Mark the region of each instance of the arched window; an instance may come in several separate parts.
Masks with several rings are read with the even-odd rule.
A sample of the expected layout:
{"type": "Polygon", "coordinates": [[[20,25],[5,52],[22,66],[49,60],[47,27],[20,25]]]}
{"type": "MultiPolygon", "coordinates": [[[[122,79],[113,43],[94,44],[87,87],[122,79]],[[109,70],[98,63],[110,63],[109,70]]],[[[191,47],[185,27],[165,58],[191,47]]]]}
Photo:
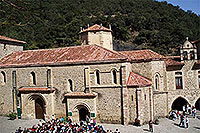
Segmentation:
{"type": "Polygon", "coordinates": [[[98,69],[95,74],[96,74],[96,83],[99,84],[100,84],[100,73],[98,69]]]}
{"type": "Polygon", "coordinates": [[[195,57],[194,51],[190,51],[190,58],[191,60],[196,58],[195,57]]]}
{"type": "Polygon", "coordinates": [[[116,70],[113,70],[112,73],[113,79],[113,83],[116,84],[117,84],[117,74],[116,70]]]}
{"type": "Polygon", "coordinates": [[[159,75],[156,74],[155,79],[155,88],[156,90],[159,89],[159,75]]]}
{"type": "Polygon", "coordinates": [[[73,92],[73,84],[71,79],[68,80],[69,89],[73,92]]]}
{"type": "Polygon", "coordinates": [[[2,84],[5,84],[6,82],[6,75],[4,71],[1,72],[2,80],[2,84]]]}
{"type": "Polygon", "coordinates": [[[31,83],[34,85],[36,85],[36,76],[34,72],[31,72],[31,83]]]}
{"type": "Polygon", "coordinates": [[[187,51],[184,51],[183,54],[183,59],[186,60],[188,59],[188,55],[187,51]]]}

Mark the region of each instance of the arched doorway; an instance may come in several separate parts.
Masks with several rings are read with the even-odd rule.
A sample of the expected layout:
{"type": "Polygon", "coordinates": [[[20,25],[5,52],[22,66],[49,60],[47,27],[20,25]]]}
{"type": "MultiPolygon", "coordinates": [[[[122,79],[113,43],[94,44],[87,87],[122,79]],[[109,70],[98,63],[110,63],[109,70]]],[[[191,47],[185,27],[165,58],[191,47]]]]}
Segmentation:
{"type": "Polygon", "coordinates": [[[173,102],[172,106],[172,110],[184,111],[183,110],[183,106],[188,104],[187,100],[183,99],[185,98],[179,97],[173,102]]]}
{"type": "Polygon", "coordinates": [[[35,111],[36,119],[44,119],[44,114],[45,112],[44,107],[44,103],[42,99],[38,97],[35,101],[35,111]]]}
{"type": "Polygon", "coordinates": [[[196,101],[195,106],[198,111],[199,109],[200,111],[200,98],[196,101]]]}
{"type": "Polygon", "coordinates": [[[80,105],[76,108],[78,108],[79,114],[79,121],[84,120],[82,121],[86,121],[86,117],[87,115],[90,116],[90,114],[88,110],[85,106],[81,105],[80,105]]]}

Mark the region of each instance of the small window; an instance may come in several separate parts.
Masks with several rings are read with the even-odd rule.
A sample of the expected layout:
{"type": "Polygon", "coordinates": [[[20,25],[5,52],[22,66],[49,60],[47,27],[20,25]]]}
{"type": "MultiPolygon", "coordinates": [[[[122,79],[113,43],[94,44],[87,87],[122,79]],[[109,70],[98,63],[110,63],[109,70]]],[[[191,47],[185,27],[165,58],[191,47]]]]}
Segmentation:
{"type": "Polygon", "coordinates": [[[99,84],[100,84],[100,73],[98,69],[96,72],[96,83],[99,84]]]}
{"type": "Polygon", "coordinates": [[[135,100],[133,99],[133,95],[131,95],[131,101],[135,100]]]}
{"type": "Polygon", "coordinates": [[[182,77],[178,77],[174,78],[176,79],[176,89],[183,89],[182,82],[182,77]]]}
{"type": "Polygon", "coordinates": [[[36,85],[36,76],[34,72],[31,72],[31,83],[34,85],[36,85]]]}
{"type": "Polygon", "coordinates": [[[188,55],[187,51],[184,51],[183,54],[183,59],[186,60],[188,59],[188,55]]]}
{"type": "Polygon", "coordinates": [[[5,84],[6,82],[6,76],[5,72],[2,71],[1,73],[2,77],[2,84],[5,84]]]}
{"type": "Polygon", "coordinates": [[[113,83],[116,84],[117,84],[117,74],[116,70],[114,70],[112,71],[113,79],[113,83]]]}
{"type": "Polygon", "coordinates": [[[176,85],[176,89],[183,89],[182,76],[182,72],[175,72],[175,79],[176,85]]]}
{"type": "Polygon", "coordinates": [[[74,92],[73,91],[73,84],[71,79],[69,79],[68,82],[70,91],[74,92]]]}
{"type": "Polygon", "coordinates": [[[157,74],[155,77],[155,89],[157,90],[159,87],[159,76],[157,74]]]}
{"type": "Polygon", "coordinates": [[[6,44],[4,44],[4,48],[2,49],[6,50],[6,44]]]}

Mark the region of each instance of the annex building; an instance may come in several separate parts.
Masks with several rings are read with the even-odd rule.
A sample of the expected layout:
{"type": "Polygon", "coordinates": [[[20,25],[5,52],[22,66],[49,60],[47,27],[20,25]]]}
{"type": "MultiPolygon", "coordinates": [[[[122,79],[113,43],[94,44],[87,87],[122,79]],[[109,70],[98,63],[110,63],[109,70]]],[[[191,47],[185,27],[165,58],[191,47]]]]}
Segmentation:
{"type": "Polygon", "coordinates": [[[71,116],[73,121],[85,120],[87,114],[99,122],[111,123],[132,124],[136,118],[140,118],[141,123],[160,117],[167,116],[171,109],[181,110],[183,105],[190,104],[195,106],[200,110],[200,40],[194,41],[188,41],[188,38],[180,47],[180,55],[167,57],[150,50],[119,51],[119,52],[113,50],[112,34],[112,30],[101,25],[94,25],[80,31],[82,46],[77,46],[51,49],[31,50],[27,50],[23,51],[23,46],[26,42],[0,36],[0,104],[0,114],[4,115],[13,112],[17,112],[17,109],[21,109],[22,118],[30,118],[47,119],[54,115],[57,117],[66,116],[71,116]]]}

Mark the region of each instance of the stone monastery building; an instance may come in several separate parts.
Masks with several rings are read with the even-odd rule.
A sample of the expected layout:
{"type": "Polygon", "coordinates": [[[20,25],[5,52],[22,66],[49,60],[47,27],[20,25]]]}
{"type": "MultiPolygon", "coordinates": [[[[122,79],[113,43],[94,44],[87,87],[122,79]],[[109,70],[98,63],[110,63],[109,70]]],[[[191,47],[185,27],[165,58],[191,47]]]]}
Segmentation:
{"type": "Polygon", "coordinates": [[[106,28],[101,25],[94,25],[86,29],[82,29],[80,33],[82,45],[78,46],[50,49],[34,50],[27,50],[23,51],[23,46],[26,42],[0,36],[0,104],[0,114],[8,114],[12,112],[16,112],[21,109],[21,118],[30,118],[47,119],[54,115],[57,117],[66,116],[71,116],[73,121],[85,120],[86,115],[97,119],[98,122],[132,124],[138,116],[142,123],[158,117],[167,116],[171,109],[181,110],[183,105],[188,104],[194,105],[200,110],[200,40],[190,42],[188,39],[180,47],[180,56],[167,57],[159,54],[151,50],[145,50],[123,51],[118,52],[113,50],[112,33],[111,28],[106,28]]]}

